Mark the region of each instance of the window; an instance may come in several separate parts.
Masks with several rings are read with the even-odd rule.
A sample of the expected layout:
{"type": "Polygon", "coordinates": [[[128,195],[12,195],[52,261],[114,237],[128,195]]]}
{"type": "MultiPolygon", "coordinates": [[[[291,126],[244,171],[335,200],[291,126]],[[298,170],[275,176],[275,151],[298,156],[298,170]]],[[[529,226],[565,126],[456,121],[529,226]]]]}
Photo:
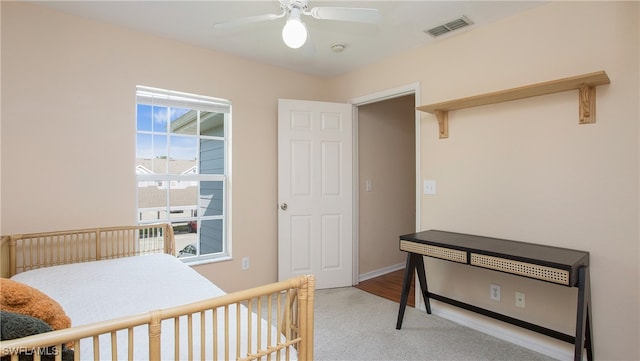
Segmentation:
{"type": "Polygon", "coordinates": [[[176,256],[191,262],[230,257],[230,233],[228,227],[230,210],[230,154],[230,132],[231,102],[226,100],[153,88],[137,86],[136,145],[137,216],[139,224],[158,223],[172,223],[176,240],[176,256]]]}

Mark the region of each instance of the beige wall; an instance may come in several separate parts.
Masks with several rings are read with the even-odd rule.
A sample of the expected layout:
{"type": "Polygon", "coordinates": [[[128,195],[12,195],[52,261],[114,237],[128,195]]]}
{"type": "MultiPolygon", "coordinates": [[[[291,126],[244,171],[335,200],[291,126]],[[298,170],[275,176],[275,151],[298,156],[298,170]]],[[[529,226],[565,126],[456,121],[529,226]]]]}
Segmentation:
{"type": "Polygon", "coordinates": [[[135,224],[135,85],[145,85],[229,99],[233,101],[233,180],[233,261],[197,266],[198,270],[227,290],[232,291],[275,281],[277,277],[276,217],[277,163],[277,98],[290,98],[322,100],[326,81],[121,28],[82,19],[21,2],[2,1],[2,198],[1,217],[3,234],[125,224],[135,224]],[[240,260],[247,255],[251,260],[251,269],[242,272],[240,260]]]}
{"type": "MultiPolygon", "coordinates": [[[[639,2],[552,2],[527,12],[453,37],[333,79],[330,93],[337,99],[349,99],[420,81],[421,105],[602,70],[608,73],[612,84],[597,88],[597,124],[578,126],[577,91],[568,92],[458,111],[449,113],[449,139],[439,141],[436,120],[432,115],[423,114],[421,124],[421,179],[436,179],[437,196],[421,196],[421,228],[450,230],[586,250],[590,252],[593,305],[593,320],[596,360],[639,360],[640,354],[639,184],[640,47],[639,2]]],[[[427,270],[432,291],[539,323],[572,334],[574,329],[575,290],[488,271],[469,272],[468,267],[429,259],[427,270]],[[489,283],[502,285],[502,302],[489,301],[489,283]],[[514,291],[526,292],[526,309],[515,309],[514,291]]]]}
{"type": "Polygon", "coordinates": [[[398,235],[414,232],[416,228],[415,159],[415,97],[411,95],[369,104],[358,107],[358,162],[359,184],[359,271],[360,275],[397,265],[404,262],[407,254],[398,250],[398,235]],[[367,179],[371,182],[370,192],[366,190],[367,179]]]}
{"type": "MultiPolygon", "coordinates": [[[[0,158],[1,158],[2,140],[2,124],[1,120],[2,114],[2,103],[0,100],[0,158]]],[[[2,228],[2,219],[1,215],[2,211],[1,209],[2,199],[2,192],[0,191],[0,234],[4,234],[2,228]]],[[[1,159],[0,160],[0,190],[2,189],[2,174],[1,159]]],[[[0,70],[2,65],[2,50],[0,45],[0,70]]],[[[0,99],[2,99],[2,86],[0,86],[0,99]]],[[[0,6],[0,20],[2,15],[2,6],[0,6]]],[[[0,85],[2,80],[2,72],[0,71],[0,85]]],[[[0,37],[1,39],[2,30],[0,25],[0,37]]]]}
{"type": "MultiPolygon", "coordinates": [[[[229,291],[274,281],[277,275],[276,122],[277,97],[341,101],[420,81],[421,103],[430,103],[600,70],[608,72],[612,85],[598,87],[596,125],[577,125],[577,94],[569,92],[450,113],[450,139],[438,140],[435,118],[425,113],[421,122],[421,179],[436,179],[438,195],[421,197],[421,229],[438,228],[582,249],[591,252],[594,332],[596,358],[607,360],[640,360],[639,194],[640,41],[639,2],[553,2],[486,27],[463,33],[327,81],[283,70],[151,36],[58,13],[29,4],[2,1],[2,57],[1,214],[2,234],[130,223],[135,219],[134,131],[135,85],[140,84],[225,98],[233,100],[233,214],[234,260],[197,268],[229,291]],[[241,271],[240,258],[251,256],[251,270],[241,271]]],[[[487,271],[470,272],[450,263],[428,262],[432,290],[572,333],[574,290],[487,271]],[[502,285],[503,301],[498,304],[488,301],[488,287],[491,282],[502,285]],[[515,289],[527,293],[527,309],[514,309],[511,300],[515,289]]]]}

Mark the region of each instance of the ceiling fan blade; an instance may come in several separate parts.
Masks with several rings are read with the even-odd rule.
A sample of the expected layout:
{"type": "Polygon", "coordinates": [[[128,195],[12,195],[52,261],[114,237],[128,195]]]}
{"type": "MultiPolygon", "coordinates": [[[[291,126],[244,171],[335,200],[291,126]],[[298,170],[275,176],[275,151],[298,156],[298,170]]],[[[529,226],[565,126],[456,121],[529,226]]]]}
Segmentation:
{"type": "Polygon", "coordinates": [[[332,20],[349,21],[375,24],[380,21],[381,15],[377,9],[363,8],[330,7],[314,7],[309,11],[304,13],[317,19],[332,20]]]}
{"type": "Polygon", "coordinates": [[[247,17],[240,18],[224,22],[218,23],[213,25],[215,29],[225,29],[248,24],[253,23],[272,20],[280,18],[285,16],[287,12],[284,12],[280,14],[266,14],[247,17]]]}

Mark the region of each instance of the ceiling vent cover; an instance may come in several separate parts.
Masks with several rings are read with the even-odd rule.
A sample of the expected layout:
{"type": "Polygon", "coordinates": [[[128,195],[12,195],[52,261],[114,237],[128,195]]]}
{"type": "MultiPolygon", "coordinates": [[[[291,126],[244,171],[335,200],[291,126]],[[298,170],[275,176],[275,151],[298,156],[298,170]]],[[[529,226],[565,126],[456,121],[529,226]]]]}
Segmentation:
{"type": "Polygon", "coordinates": [[[467,26],[474,23],[465,16],[456,19],[443,24],[424,31],[434,37],[437,37],[453,31],[467,26]]]}

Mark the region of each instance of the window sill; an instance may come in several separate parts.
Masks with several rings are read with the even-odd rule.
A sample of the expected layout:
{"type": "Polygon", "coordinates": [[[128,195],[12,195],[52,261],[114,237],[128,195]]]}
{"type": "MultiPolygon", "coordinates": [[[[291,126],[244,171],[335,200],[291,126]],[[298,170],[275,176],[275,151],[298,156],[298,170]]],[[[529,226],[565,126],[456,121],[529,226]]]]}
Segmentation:
{"type": "Polygon", "coordinates": [[[219,262],[228,261],[234,259],[230,256],[222,256],[220,257],[210,257],[212,258],[206,257],[200,257],[192,259],[180,259],[182,262],[189,266],[195,266],[207,264],[211,263],[215,263],[219,262]]]}

